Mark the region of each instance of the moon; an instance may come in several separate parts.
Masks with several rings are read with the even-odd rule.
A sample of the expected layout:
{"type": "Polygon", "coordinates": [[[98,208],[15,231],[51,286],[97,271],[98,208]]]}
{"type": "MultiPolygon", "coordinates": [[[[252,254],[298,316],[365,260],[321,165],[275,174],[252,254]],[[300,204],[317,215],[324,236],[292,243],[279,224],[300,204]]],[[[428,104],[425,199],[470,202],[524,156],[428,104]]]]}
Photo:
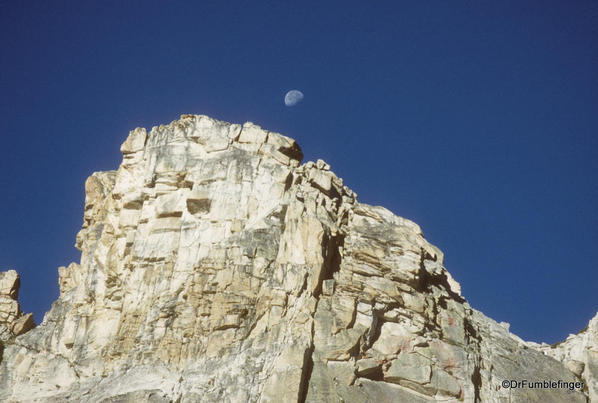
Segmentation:
{"type": "Polygon", "coordinates": [[[284,100],[285,105],[288,107],[294,106],[300,102],[304,97],[303,93],[301,91],[297,90],[291,90],[286,93],[284,100]]]}

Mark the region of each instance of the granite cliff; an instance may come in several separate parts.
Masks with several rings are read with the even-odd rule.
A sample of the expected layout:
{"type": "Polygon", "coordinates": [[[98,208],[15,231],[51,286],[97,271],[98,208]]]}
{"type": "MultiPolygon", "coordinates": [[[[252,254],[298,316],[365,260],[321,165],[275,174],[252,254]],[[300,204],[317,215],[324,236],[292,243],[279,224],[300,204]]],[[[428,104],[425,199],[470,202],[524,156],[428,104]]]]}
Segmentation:
{"type": "Polygon", "coordinates": [[[84,222],[76,240],[82,260],[59,269],[60,296],[37,328],[29,315],[23,315],[18,305],[19,276],[12,270],[0,274],[0,401],[181,402],[423,402],[431,401],[500,402],[598,402],[598,316],[591,321],[587,329],[554,346],[524,342],[502,325],[471,308],[443,263],[443,253],[425,240],[418,225],[383,208],[359,203],[355,194],[322,161],[302,163],[302,152],[294,140],[251,124],[230,124],[199,115],[183,115],[180,120],[147,130],[135,128],[121,146],[123,161],[117,171],[96,172],[86,180],[84,222]],[[504,380],[561,381],[558,388],[534,387],[504,388],[504,380]]]}

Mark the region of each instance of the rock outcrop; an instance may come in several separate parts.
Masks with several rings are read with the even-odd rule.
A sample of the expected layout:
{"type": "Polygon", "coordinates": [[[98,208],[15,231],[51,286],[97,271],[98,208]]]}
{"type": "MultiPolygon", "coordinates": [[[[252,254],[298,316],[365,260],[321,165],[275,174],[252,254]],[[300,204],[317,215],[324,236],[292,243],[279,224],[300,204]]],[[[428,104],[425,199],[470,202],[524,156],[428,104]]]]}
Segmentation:
{"type": "Polygon", "coordinates": [[[11,270],[4,272],[0,272],[0,358],[2,355],[3,345],[11,340],[35,327],[32,313],[24,314],[21,310],[18,300],[18,294],[20,286],[20,280],[19,276],[15,270],[11,270]]]}
{"type": "MultiPolygon", "coordinates": [[[[17,326],[19,314],[0,317],[0,324],[13,332],[6,338],[0,369],[0,401],[177,402],[343,402],[508,401],[576,402],[597,401],[597,319],[583,332],[554,347],[526,343],[499,324],[471,308],[443,264],[443,253],[425,240],[418,225],[383,208],[359,203],[355,194],[321,160],[301,165],[302,152],[294,140],[249,123],[242,125],[221,122],[205,116],[185,115],[166,126],[133,130],[121,147],[123,162],[117,171],[97,172],[87,179],[84,222],[75,242],[81,253],[81,261],[59,269],[60,296],[38,327],[17,326]],[[558,387],[511,387],[511,381],[559,381],[558,387]]],[[[0,294],[16,299],[13,271],[0,277],[0,294]]]]}
{"type": "Polygon", "coordinates": [[[564,341],[551,346],[546,344],[538,345],[534,343],[530,343],[532,346],[564,363],[569,370],[586,382],[589,395],[593,401],[598,401],[598,313],[589,323],[587,327],[576,335],[571,335],[564,341]]]}

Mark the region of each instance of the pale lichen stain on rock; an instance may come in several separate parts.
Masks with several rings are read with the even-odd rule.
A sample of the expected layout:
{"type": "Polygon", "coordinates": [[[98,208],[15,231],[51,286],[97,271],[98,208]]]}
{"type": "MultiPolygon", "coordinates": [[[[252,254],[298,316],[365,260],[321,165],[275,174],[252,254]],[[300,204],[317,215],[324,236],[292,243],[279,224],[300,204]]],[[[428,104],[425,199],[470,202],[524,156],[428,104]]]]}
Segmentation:
{"type": "MultiPolygon", "coordinates": [[[[254,402],[385,401],[581,401],[597,398],[596,318],[587,330],[555,347],[524,343],[505,328],[471,308],[461,295],[460,287],[443,266],[443,253],[424,239],[419,226],[382,208],[361,204],[324,161],[301,163],[304,154],[294,140],[250,123],[232,124],[197,115],[183,115],[180,120],[150,130],[134,129],[121,147],[123,162],[117,171],[95,172],[86,182],[84,223],[75,243],[82,253],[80,263],[59,268],[60,295],[40,326],[27,332],[32,324],[19,310],[13,283],[0,288],[0,329],[10,329],[0,365],[0,400],[109,401],[254,402]],[[589,386],[584,391],[500,389],[500,381],[514,378],[582,380],[589,386]]],[[[16,272],[6,272],[0,279],[13,278],[16,272]]]]}

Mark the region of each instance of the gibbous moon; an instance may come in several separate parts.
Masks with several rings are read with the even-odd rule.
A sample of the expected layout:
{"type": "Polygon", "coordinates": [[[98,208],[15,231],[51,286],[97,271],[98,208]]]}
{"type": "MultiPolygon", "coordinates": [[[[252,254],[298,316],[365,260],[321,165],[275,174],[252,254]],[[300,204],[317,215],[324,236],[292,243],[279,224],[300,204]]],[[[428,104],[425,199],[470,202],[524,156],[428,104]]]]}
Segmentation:
{"type": "Polygon", "coordinates": [[[289,107],[298,104],[304,97],[303,93],[301,91],[297,90],[291,90],[286,93],[284,100],[285,105],[289,107]]]}

